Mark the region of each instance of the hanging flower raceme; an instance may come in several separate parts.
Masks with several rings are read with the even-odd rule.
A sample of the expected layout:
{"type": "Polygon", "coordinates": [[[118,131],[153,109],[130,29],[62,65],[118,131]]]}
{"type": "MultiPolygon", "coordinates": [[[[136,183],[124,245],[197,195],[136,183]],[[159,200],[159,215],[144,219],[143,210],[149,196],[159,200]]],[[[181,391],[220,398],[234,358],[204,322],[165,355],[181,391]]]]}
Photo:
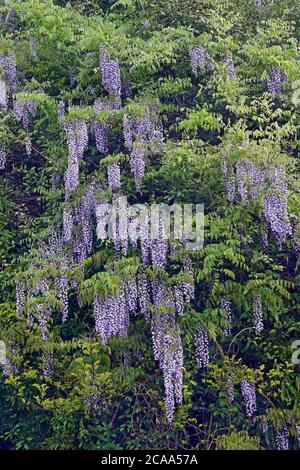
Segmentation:
{"type": "Polygon", "coordinates": [[[121,80],[119,62],[116,60],[109,58],[103,46],[100,46],[99,64],[101,73],[102,84],[105,90],[109,93],[110,97],[114,99],[112,106],[117,109],[121,107],[121,80]]]}
{"type": "Polygon", "coordinates": [[[7,157],[6,156],[6,151],[5,144],[2,142],[0,142],[0,170],[4,170],[5,169],[7,157]]]}
{"type": "Polygon", "coordinates": [[[6,55],[8,56],[0,56],[0,69],[2,70],[5,82],[8,84],[10,89],[13,94],[17,91],[18,87],[17,72],[15,54],[11,51],[6,55]]]}
{"type": "Polygon", "coordinates": [[[36,43],[35,38],[32,36],[30,36],[29,41],[29,48],[31,57],[35,60],[37,58],[36,43]]]}
{"type": "Polygon", "coordinates": [[[263,317],[262,304],[261,295],[259,294],[253,298],[252,303],[253,319],[255,331],[256,333],[260,333],[263,329],[263,317]]]}
{"type": "MultiPolygon", "coordinates": [[[[97,149],[102,155],[107,155],[109,150],[108,145],[108,131],[106,125],[95,118],[92,123],[92,129],[96,144],[97,149]]],[[[108,103],[100,100],[96,100],[94,104],[94,108],[97,113],[109,112],[111,109],[108,103]]]]}
{"type": "Polygon", "coordinates": [[[281,95],[282,91],[282,86],[286,78],[285,74],[281,71],[280,67],[274,67],[270,72],[269,76],[267,78],[267,87],[268,91],[271,95],[276,96],[281,95]]]}
{"type": "Polygon", "coordinates": [[[138,298],[139,306],[140,310],[146,321],[150,321],[150,307],[149,309],[150,303],[150,291],[148,281],[145,273],[143,272],[139,272],[137,276],[137,284],[138,298]]]}
{"type": "Polygon", "coordinates": [[[30,156],[32,152],[32,142],[31,137],[27,136],[29,137],[26,137],[25,141],[25,145],[26,153],[29,157],[30,156]]]}
{"type": "Polygon", "coordinates": [[[18,319],[20,319],[25,309],[26,303],[26,295],[25,284],[23,280],[21,280],[16,283],[16,315],[18,319]]]}
{"type": "Polygon", "coordinates": [[[63,235],[64,241],[68,242],[71,241],[72,237],[74,221],[73,218],[73,211],[71,207],[65,207],[63,213],[63,235]]]}
{"type": "Polygon", "coordinates": [[[227,399],[229,403],[233,403],[234,401],[234,389],[233,380],[231,376],[230,375],[227,379],[227,385],[226,389],[227,393],[227,399]]]}
{"type": "Polygon", "coordinates": [[[77,188],[79,184],[79,163],[82,158],[85,151],[88,145],[88,132],[86,122],[82,119],[75,119],[70,121],[65,121],[64,127],[66,132],[69,152],[68,159],[68,167],[65,176],[65,184],[66,196],[68,197],[69,193],[77,188]]]}
{"type": "Polygon", "coordinates": [[[35,307],[35,316],[37,317],[37,321],[39,326],[41,336],[43,341],[48,341],[48,337],[49,323],[51,316],[52,312],[50,307],[46,304],[37,304],[35,307]]]}
{"type": "Polygon", "coordinates": [[[134,306],[128,302],[134,302],[134,298],[129,295],[127,281],[122,281],[120,285],[120,290],[119,297],[111,294],[104,298],[97,293],[94,299],[94,308],[95,330],[100,336],[102,344],[106,344],[108,339],[112,336],[115,335],[126,337],[128,333],[129,318],[130,310],[134,306]]]}
{"type": "Polygon", "coordinates": [[[287,203],[288,203],[287,187],[285,173],[283,168],[272,167],[269,173],[269,178],[272,183],[272,190],[264,200],[264,213],[266,221],[269,223],[271,230],[277,239],[280,247],[284,243],[287,237],[292,235],[292,227],[289,220],[287,203]]]}
{"type": "Polygon", "coordinates": [[[284,450],[289,450],[288,431],[286,426],[285,426],[277,433],[276,438],[276,440],[277,450],[286,451],[284,450]]]}
{"type": "Polygon", "coordinates": [[[224,298],[222,298],[221,301],[221,307],[225,312],[225,325],[224,332],[225,336],[227,336],[231,335],[231,331],[232,327],[231,325],[232,321],[232,317],[231,302],[228,300],[224,298]]]}
{"type": "Polygon", "coordinates": [[[225,58],[226,67],[227,71],[227,75],[229,80],[234,80],[237,76],[234,65],[233,60],[231,55],[226,55],[225,58]]]}
{"type": "Polygon", "coordinates": [[[227,198],[231,203],[233,203],[235,198],[236,190],[236,186],[234,168],[230,164],[227,159],[227,157],[223,157],[222,160],[222,168],[224,176],[225,182],[225,187],[227,198]]]}
{"type": "Polygon", "coordinates": [[[255,386],[254,384],[247,381],[248,380],[243,380],[241,383],[241,390],[242,394],[246,407],[246,411],[247,417],[252,417],[256,411],[257,407],[256,402],[256,393],[255,386]]]}
{"type": "Polygon", "coordinates": [[[20,348],[18,344],[12,341],[8,341],[10,342],[6,342],[6,352],[4,360],[2,361],[1,362],[3,374],[6,377],[15,376],[19,374],[18,357],[19,359],[20,353],[20,348]]]}
{"type": "Polygon", "coordinates": [[[25,101],[16,100],[13,106],[13,110],[14,116],[17,122],[21,122],[22,125],[24,129],[27,129],[29,125],[29,116],[35,117],[36,115],[36,105],[35,101],[31,100],[25,101]]]}
{"type": "Polygon", "coordinates": [[[55,285],[56,287],[58,300],[62,303],[62,323],[64,323],[67,321],[68,317],[69,306],[67,305],[69,304],[68,297],[69,285],[70,283],[68,278],[63,276],[60,276],[55,278],[55,285]]]}
{"type": "Polygon", "coordinates": [[[163,353],[160,362],[160,367],[163,373],[164,378],[165,396],[165,401],[166,417],[170,424],[173,420],[175,405],[181,405],[183,400],[182,392],[183,382],[183,351],[181,339],[177,329],[174,334],[165,334],[163,338],[163,353]]]}
{"type": "Polygon", "coordinates": [[[211,71],[214,70],[215,65],[213,60],[205,50],[202,45],[196,45],[189,50],[189,53],[191,64],[193,74],[197,77],[197,76],[202,74],[207,70],[211,71]]]}
{"type": "Polygon", "coordinates": [[[195,338],[195,356],[199,367],[204,368],[208,365],[210,361],[209,354],[209,342],[207,330],[203,327],[201,327],[197,330],[195,338]]]}
{"type": "Polygon", "coordinates": [[[0,108],[7,109],[8,105],[8,97],[7,93],[6,84],[4,80],[0,77],[0,108]]]}
{"type": "Polygon", "coordinates": [[[133,119],[128,115],[126,113],[123,118],[123,131],[125,147],[130,151],[130,167],[135,179],[137,192],[141,190],[141,182],[145,174],[146,158],[150,152],[156,152],[160,151],[162,145],[163,135],[160,121],[155,117],[155,113],[151,113],[150,109],[146,108],[142,117],[133,119]]]}
{"type": "Polygon", "coordinates": [[[109,165],[108,164],[107,170],[108,184],[111,190],[115,190],[119,189],[121,185],[120,176],[120,162],[116,162],[109,165]]]}

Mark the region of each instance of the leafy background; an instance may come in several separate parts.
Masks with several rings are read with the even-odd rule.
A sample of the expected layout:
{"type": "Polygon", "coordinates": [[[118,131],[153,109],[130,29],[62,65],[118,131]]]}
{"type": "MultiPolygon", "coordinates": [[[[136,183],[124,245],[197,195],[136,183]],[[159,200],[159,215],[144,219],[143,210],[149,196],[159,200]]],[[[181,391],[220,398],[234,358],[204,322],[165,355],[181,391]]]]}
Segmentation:
{"type": "MultiPolygon", "coordinates": [[[[15,358],[20,373],[0,379],[0,449],[276,449],[276,432],[288,426],[290,448],[299,449],[295,428],[300,422],[299,396],[300,386],[299,366],[292,364],[292,341],[299,338],[299,253],[290,239],[281,249],[273,238],[267,248],[262,244],[261,200],[230,205],[226,196],[221,160],[225,152],[233,162],[245,156],[255,156],[256,161],[271,163],[275,160],[286,167],[289,191],[289,213],[299,223],[299,110],[293,101],[293,83],[300,77],[298,2],[264,0],[260,9],[255,1],[188,0],[50,1],[2,1],[0,55],[12,50],[16,56],[18,76],[25,96],[35,95],[38,100],[38,113],[27,133],[15,120],[11,111],[1,111],[0,138],[8,147],[7,165],[0,173],[0,328],[2,341],[18,341],[22,352],[15,358]],[[57,119],[58,100],[64,100],[84,109],[94,102],[86,87],[93,85],[97,98],[104,95],[98,66],[99,44],[104,44],[109,53],[120,62],[122,80],[130,83],[132,95],[110,119],[112,154],[126,153],[122,141],[122,116],[128,107],[139,108],[150,102],[159,103],[164,127],[164,147],[162,153],[149,160],[140,195],[135,192],[133,179],[126,163],[122,164],[122,188],[132,202],[192,202],[205,204],[205,246],[191,255],[196,275],[196,298],[178,321],[184,348],[184,404],[178,407],[172,425],[166,421],[163,401],[164,391],[162,375],[153,357],[150,327],[139,315],[131,321],[128,338],[111,337],[107,346],[102,346],[94,332],[91,300],[87,291],[84,306],[78,309],[74,295],[70,297],[70,314],[67,324],[61,325],[59,313],[52,318],[50,346],[54,352],[55,369],[52,377],[43,377],[42,342],[37,333],[15,316],[15,283],[20,275],[29,275],[31,259],[39,256],[36,249],[38,241],[45,239],[49,225],[61,223],[63,207],[63,178],[67,163],[67,147],[65,134],[57,119]],[[194,333],[198,324],[205,325],[209,332],[211,364],[206,370],[198,368],[194,353],[194,333]],[[188,52],[194,44],[203,44],[216,63],[215,70],[194,78],[188,52]],[[239,384],[242,379],[248,379],[256,385],[258,409],[253,419],[247,418],[239,384]],[[278,65],[287,76],[283,94],[275,99],[266,90],[266,78],[270,69],[278,65]],[[261,293],[263,303],[264,331],[257,336],[252,327],[251,295],[261,293]],[[224,312],[219,305],[224,295],[231,300],[233,307],[233,335],[228,338],[223,334],[224,312]],[[104,398],[102,409],[93,410],[84,405],[82,398],[95,382],[104,398]],[[226,79],[225,53],[232,54],[238,78],[232,81],[226,79]],[[235,400],[230,404],[227,399],[226,379],[234,375],[235,400]],[[29,132],[34,145],[31,157],[26,154],[24,140],[29,132]],[[37,60],[30,57],[29,37],[34,37],[37,45],[37,60]],[[13,8],[16,13],[15,25],[10,29],[4,19],[13,8]],[[262,433],[262,423],[268,420],[268,433],[262,433]],[[130,353],[131,363],[124,364],[124,353],[130,353]],[[239,144],[249,139],[249,147],[244,151],[239,144]],[[76,82],[70,87],[70,75],[74,76],[76,82]],[[52,183],[54,175],[58,182],[54,190],[52,183]]],[[[86,262],[82,286],[93,286],[93,277],[113,255],[113,250],[95,240],[93,253],[86,262]]],[[[103,180],[105,173],[95,148],[91,144],[82,162],[80,178],[83,188],[91,178],[103,180]]],[[[129,268],[132,257],[124,261],[129,268]]]]}

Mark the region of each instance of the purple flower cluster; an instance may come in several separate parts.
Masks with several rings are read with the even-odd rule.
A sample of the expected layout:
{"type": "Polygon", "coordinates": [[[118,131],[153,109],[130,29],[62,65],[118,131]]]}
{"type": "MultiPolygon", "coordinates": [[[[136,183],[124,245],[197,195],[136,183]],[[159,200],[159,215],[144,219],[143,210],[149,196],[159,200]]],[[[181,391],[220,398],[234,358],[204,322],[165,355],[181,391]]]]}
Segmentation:
{"type": "Polygon", "coordinates": [[[68,242],[71,241],[72,237],[73,227],[74,223],[73,216],[73,212],[72,207],[67,206],[69,207],[64,208],[63,215],[63,235],[64,241],[68,242]]]}
{"type": "Polygon", "coordinates": [[[0,170],[4,170],[5,169],[7,157],[6,156],[6,151],[4,143],[0,142],[0,170]]]}
{"type": "Polygon", "coordinates": [[[103,407],[104,402],[105,404],[103,394],[99,393],[101,392],[93,391],[93,392],[83,396],[83,403],[89,407],[90,409],[95,410],[99,409],[100,406],[103,407]]]}
{"type": "Polygon", "coordinates": [[[8,98],[7,94],[6,85],[5,81],[0,77],[0,107],[4,109],[7,109],[8,105],[8,98]]]}
{"type": "Polygon", "coordinates": [[[150,295],[148,281],[145,273],[143,272],[139,272],[137,276],[137,286],[138,296],[139,306],[140,310],[146,321],[150,321],[150,313],[149,309],[150,303],[150,295]]]}
{"type": "Polygon", "coordinates": [[[231,203],[233,203],[235,198],[236,190],[236,186],[234,169],[228,162],[226,157],[222,157],[222,168],[224,176],[225,182],[225,186],[227,198],[231,203]]]}
{"type": "Polygon", "coordinates": [[[277,239],[280,247],[285,241],[288,235],[292,235],[292,227],[289,219],[287,206],[288,200],[288,193],[285,172],[283,167],[272,166],[269,170],[268,175],[269,182],[271,183],[271,189],[264,201],[264,213],[266,221],[269,223],[271,231],[272,231],[277,239]]]}
{"type": "Polygon", "coordinates": [[[269,427],[268,422],[267,420],[263,420],[262,423],[262,431],[265,435],[268,431],[269,427]]]}
{"type": "Polygon", "coordinates": [[[31,137],[27,136],[29,137],[26,137],[25,141],[25,145],[26,153],[29,157],[30,156],[32,152],[32,142],[31,137]]]}
{"type": "Polygon", "coordinates": [[[145,173],[146,155],[151,151],[157,152],[161,148],[163,137],[161,125],[149,108],[147,108],[141,118],[136,119],[132,119],[129,115],[125,114],[123,120],[123,131],[125,147],[129,149],[131,154],[130,157],[130,164],[131,170],[134,175],[137,191],[140,191],[141,187],[141,182],[145,173]]]}
{"type": "Polygon", "coordinates": [[[0,56],[0,67],[2,70],[4,77],[5,80],[9,86],[12,92],[14,93],[17,91],[18,87],[17,73],[16,62],[15,56],[13,52],[9,52],[7,56],[6,57],[2,56],[0,56]]]}
{"type": "Polygon", "coordinates": [[[119,62],[116,60],[109,58],[103,46],[100,47],[99,64],[101,73],[102,83],[104,88],[114,100],[113,106],[116,108],[120,108],[121,104],[121,80],[119,62]]]}
{"type": "Polygon", "coordinates": [[[234,65],[233,60],[231,55],[227,55],[225,56],[225,60],[227,71],[227,75],[229,80],[234,80],[237,76],[234,65]]]}
{"type": "Polygon", "coordinates": [[[253,318],[253,319],[255,331],[256,333],[260,333],[263,329],[263,315],[262,304],[261,295],[259,294],[253,298],[252,304],[253,318]]]}
{"type": "Polygon", "coordinates": [[[121,163],[118,162],[108,165],[107,170],[108,184],[111,190],[117,190],[119,189],[121,184],[120,177],[120,164],[121,163]]]}
{"type": "Polygon", "coordinates": [[[182,392],[183,380],[183,351],[181,339],[178,330],[173,334],[165,333],[163,339],[163,353],[160,362],[160,367],[163,373],[164,378],[165,396],[165,402],[166,416],[169,423],[173,422],[174,411],[175,405],[181,405],[183,400],[182,392]]]}
{"type": "Polygon", "coordinates": [[[30,54],[33,59],[35,59],[37,58],[36,43],[35,38],[32,36],[30,36],[29,41],[29,46],[30,54]]]}
{"type": "Polygon", "coordinates": [[[213,60],[212,59],[201,45],[197,45],[195,46],[189,50],[189,53],[191,64],[193,74],[197,77],[199,75],[203,74],[206,69],[210,71],[214,70],[215,65],[213,60]]]}
{"type": "Polygon", "coordinates": [[[43,341],[48,341],[48,335],[49,323],[51,316],[51,310],[49,306],[45,304],[37,304],[35,307],[35,311],[41,335],[43,341]]]}
{"type": "Polygon", "coordinates": [[[284,451],[289,450],[288,433],[287,427],[285,426],[281,429],[283,430],[278,431],[277,435],[276,436],[276,440],[277,450],[279,450],[284,451]]]}
{"type": "Polygon", "coordinates": [[[46,377],[51,377],[53,374],[53,353],[51,352],[46,352],[48,353],[43,353],[42,358],[44,363],[43,370],[43,376],[46,377]]]}
{"type": "Polygon", "coordinates": [[[232,382],[232,377],[228,377],[227,380],[227,399],[229,403],[233,403],[234,401],[235,396],[234,391],[234,386],[232,382]]]}
{"type": "Polygon", "coordinates": [[[221,307],[225,312],[226,316],[225,321],[225,325],[224,332],[225,336],[227,336],[231,335],[232,326],[231,325],[232,321],[232,317],[231,302],[228,300],[224,298],[222,298],[221,301],[221,307]]]}
{"type": "Polygon", "coordinates": [[[20,319],[24,311],[26,303],[26,297],[25,284],[23,280],[21,280],[16,283],[16,315],[18,319],[20,319]]]}
{"type": "Polygon", "coordinates": [[[3,370],[3,374],[6,378],[7,377],[18,375],[19,371],[19,368],[17,363],[17,359],[20,355],[20,349],[18,345],[17,344],[10,341],[10,342],[6,343],[6,354],[5,359],[2,364],[3,370]]]}
{"type": "Polygon", "coordinates": [[[57,296],[58,300],[62,303],[62,323],[66,322],[68,318],[68,312],[69,308],[68,306],[69,302],[68,301],[69,279],[66,277],[61,276],[63,277],[56,277],[55,280],[55,284],[57,292],[57,296]]]}
{"type": "Polygon", "coordinates": [[[270,72],[269,76],[267,78],[267,87],[268,91],[271,95],[276,96],[280,95],[282,91],[282,85],[283,83],[286,79],[286,77],[281,70],[280,67],[274,67],[270,72]]]}
{"type": "Polygon", "coordinates": [[[247,417],[252,417],[255,413],[257,408],[256,401],[256,393],[255,386],[254,384],[247,381],[248,380],[243,380],[241,383],[241,391],[246,407],[246,411],[247,417]]]}
{"type": "Polygon", "coordinates": [[[128,332],[129,318],[129,308],[126,297],[126,283],[122,282],[120,288],[120,293],[119,297],[112,295],[111,294],[104,298],[98,294],[95,296],[94,303],[95,330],[100,336],[102,344],[106,344],[108,339],[112,336],[115,335],[126,337],[128,332]]]}
{"type": "Polygon", "coordinates": [[[209,352],[209,343],[208,334],[206,328],[202,327],[201,327],[197,330],[194,343],[195,347],[195,354],[196,360],[200,368],[206,368],[210,361],[209,352]]]}
{"type": "Polygon", "coordinates": [[[66,196],[68,197],[69,193],[77,188],[79,184],[79,163],[82,158],[85,151],[88,145],[88,133],[87,126],[84,120],[80,119],[76,119],[74,120],[65,122],[65,129],[67,137],[68,147],[69,152],[68,163],[68,167],[65,176],[65,184],[66,196]]]}
{"type": "Polygon", "coordinates": [[[14,103],[13,107],[13,111],[16,121],[21,123],[24,129],[27,129],[29,125],[29,115],[30,115],[35,118],[36,114],[36,104],[33,100],[29,100],[26,102],[22,102],[18,100],[17,99],[14,103]]]}

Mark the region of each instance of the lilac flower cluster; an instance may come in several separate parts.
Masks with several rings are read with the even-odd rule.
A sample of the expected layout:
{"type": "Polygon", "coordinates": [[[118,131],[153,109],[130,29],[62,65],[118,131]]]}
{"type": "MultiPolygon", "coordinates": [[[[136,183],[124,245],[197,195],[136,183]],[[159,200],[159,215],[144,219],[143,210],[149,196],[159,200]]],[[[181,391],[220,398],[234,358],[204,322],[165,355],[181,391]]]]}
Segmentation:
{"type": "Polygon", "coordinates": [[[241,391],[246,407],[246,411],[247,417],[252,417],[256,411],[257,407],[256,402],[256,393],[255,386],[254,384],[247,381],[248,380],[243,380],[241,383],[241,391]]]}
{"type": "Polygon", "coordinates": [[[99,409],[100,406],[103,407],[104,401],[104,399],[103,394],[102,394],[96,390],[90,393],[83,396],[83,403],[89,407],[91,409],[95,411],[95,410],[99,409]]]}
{"type": "Polygon", "coordinates": [[[6,151],[4,143],[0,142],[0,170],[4,170],[5,169],[7,157],[6,156],[6,151]]]}
{"type": "Polygon", "coordinates": [[[253,318],[253,319],[255,331],[256,333],[260,333],[263,329],[263,317],[262,304],[261,295],[259,294],[253,298],[252,304],[253,318]]]}
{"type": "Polygon", "coordinates": [[[35,38],[32,36],[30,36],[29,41],[29,46],[30,54],[33,59],[35,59],[37,58],[36,43],[35,38]]]}
{"type": "Polygon", "coordinates": [[[69,207],[64,208],[63,215],[63,235],[64,241],[68,242],[71,241],[72,237],[73,227],[74,223],[73,216],[73,212],[72,207],[67,206],[69,207]]]}
{"type": "Polygon", "coordinates": [[[53,353],[51,352],[46,352],[48,353],[43,353],[42,358],[44,363],[43,370],[43,376],[46,377],[51,377],[53,374],[53,353]]]}
{"type": "Polygon", "coordinates": [[[22,102],[18,100],[17,99],[14,103],[13,107],[13,111],[16,121],[21,123],[24,129],[27,129],[29,125],[29,115],[30,115],[35,118],[36,114],[36,104],[33,100],[29,100],[26,102],[22,102]]]}
{"type": "Polygon", "coordinates": [[[35,311],[41,335],[43,341],[48,341],[48,335],[49,323],[51,316],[51,312],[52,314],[50,307],[46,304],[37,304],[35,307],[35,311]]]}
{"type": "Polygon", "coordinates": [[[19,346],[15,343],[11,341],[9,341],[6,345],[6,354],[5,359],[2,364],[3,370],[3,374],[6,378],[7,377],[18,375],[19,371],[19,368],[16,360],[19,356],[20,354],[20,350],[19,346]]]}
{"type": "Polygon", "coordinates": [[[29,157],[30,156],[32,152],[32,142],[31,137],[27,136],[29,137],[26,137],[25,141],[25,145],[26,153],[29,157]]]}
{"type": "Polygon", "coordinates": [[[120,164],[121,163],[118,162],[108,165],[107,170],[108,184],[111,190],[115,190],[119,189],[121,184],[120,177],[120,164]]]}
{"type": "Polygon", "coordinates": [[[284,450],[289,450],[288,433],[287,427],[285,426],[281,429],[283,430],[278,431],[278,432],[276,436],[276,440],[277,450],[286,451],[284,450]]]}
{"type": "Polygon", "coordinates": [[[271,231],[273,232],[278,241],[279,246],[282,246],[288,236],[292,235],[292,227],[289,220],[287,204],[288,200],[287,193],[287,187],[284,169],[273,167],[270,172],[269,177],[272,182],[272,189],[271,191],[264,200],[264,213],[266,221],[269,223],[271,231]]]}
{"type": "Polygon", "coordinates": [[[131,153],[130,158],[130,164],[131,170],[134,175],[137,191],[140,191],[141,187],[141,182],[145,173],[146,155],[151,151],[157,151],[161,148],[163,136],[162,131],[161,124],[154,116],[150,109],[146,108],[143,116],[138,119],[132,119],[129,115],[125,114],[123,120],[123,131],[125,147],[129,149],[131,153]]]}
{"type": "Polygon", "coordinates": [[[165,402],[166,416],[169,423],[173,422],[174,411],[175,405],[181,405],[183,400],[182,392],[183,378],[183,351],[181,339],[178,331],[174,334],[165,333],[163,340],[163,354],[160,361],[160,367],[163,373],[164,378],[165,396],[165,402]]]}
{"type": "Polygon", "coordinates": [[[5,80],[9,86],[11,91],[14,93],[17,91],[18,87],[17,73],[16,62],[15,56],[13,52],[9,52],[7,56],[6,57],[2,56],[0,56],[0,67],[2,70],[4,77],[5,80]]]}
{"type": "Polygon", "coordinates": [[[237,76],[233,61],[233,60],[231,55],[227,55],[225,56],[225,60],[227,71],[227,75],[229,80],[234,80],[237,76]]]}
{"type": "Polygon", "coordinates": [[[7,109],[8,105],[8,98],[7,94],[6,85],[5,81],[0,77],[0,107],[4,109],[7,109]]]}
{"type": "Polygon", "coordinates": [[[116,60],[109,58],[103,46],[100,47],[99,64],[101,73],[102,83],[104,88],[114,100],[113,106],[116,108],[120,108],[121,104],[121,80],[119,62],[116,60]]]}
{"type": "Polygon", "coordinates": [[[195,354],[196,360],[200,368],[206,368],[210,361],[209,352],[209,343],[208,334],[206,328],[202,327],[200,327],[197,331],[196,333],[194,345],[195,345],[195,354]]]}
{"type": "MultiPolygon", "coordinates": [[[[108,154],[109,149],[108,146],[108,133],[107,126],[95,118],[92,124],[92,129],[96,144],[96,146],[99,152],[104,155],[108,154]]],[[[110,105],[106,102],[98,100],[95,100],[94,107],[97,113],[101,113],[105,111],[110,111],[111,109],[110,105]]]]}
{"type": "Polygon", "coordinates": [[[265,435],[268,431],[269,427],[268,422],[267,420],[263,420],[262,423],[262,431],[265,435]]]}
{"type": "Polygon", "coordinates": [[[24,311],[26,303],[26,297],[25,284],[23,280],[21,280],[16,283],[16,315],[18,319],[20,319],[24,311]]]}
{"type": "Polygon", "coordinates": [[[76,207],[74,211],[74,224],[77,228],[76,233],[75,246],[73,256],[74,254],[74,262],[80,264],[82,267],[84,261],[88,255],[92,252],[93,240],[93,216],[95,212],[96,202],[95,195],[96,187],[93,183],[87,187],[86,191],[83,196],[81,201],[76,207]]]}
{"type": "Polygon", "coordinates": [[[234,401],[234,395],[235,397],[234,390],[234,386],[232,382],[232,378],[231,376],[227,378],[227,399],[229,403],[233,403],[234,401]]]}
{"type": "Polygon", "coordinates": [[[87,126],[84,120],[80,119],[76,119],[74,120],[65,122],[65,129],[67,137],[68,146],[69,152],[68,163],[68,167],[65,176],[65,184],[66,196],[68,197],[69,193],[77,188],[79,184],[79,163],[82,158],[85,151],[88,145],[88,133],[87,126]]]}
{"type": "Polygon", "coordinates": [[[68,309],[69,311],[68,302],[69,278],[62,276],[60,277],[56,277],[55,280],[55,285],[56,287],[58,300],[62,303],[63,307],[62,308],[62,323],[66,322],[68,318],[68,309]]]}
{"type": "Polygon", "coordinates": [[[269,93],[274,96],[280,95],[282,91],[282,85],[286,78],[282,71],[281,71],[280,67],[274,67],[270,72],[269,76],[267,78],[267,88],[269,93]]]}
{"type": "Polygon", "coordinates": [[[224,298],[222,298],[221,301],[221,307],[225,312],[226,316],[225,321],[225,325],[224,332],[225,336],[227,336],[231,335],[231,329],[232,329],[231,325],[232,321],[232,317],[231,302],[228,300],[224,298]]]}
{"type": "Polygon", "coordinates": [[[203,74],[205,70],[209,70],[210,71],[214,70],[215,65],[214,62],[207,52],[205,51],[204,47],[200,45],[195,46],[189,50],[189,53],[191,64],[193,74],[197,77],[199,75],[203,74]]]}
{"type": "Polygon", "coordinates": [[[225,182],[225,186],[227,198],[231,203],[233,203],[235,198],[236,191],[236,187],[234,170],[231,165],[227,162],[227,158],[223,156],[222,161],[222,168],[224,176],[225,182]]]}
{"type": "Polygon", "coordinates": [[[150,303],[150,295],[148,281],[145,273],[143,272],[139,272],[137,276],[137,286],[138,296],[139,306],[140,310],[146,321],[150,321],[150,313],[149,309],[150,303]]]}
{"type": "MultiPolygon", "coordinates": [[[[120,281],[120,290],[119,295],[115,295],[109,294],[108,296],[104,297],[98,294],[97,293],[94,299],[94,308],[95,328],[96,332],[100,335],[102,343],[106,344],[109,338],[114,335],[124,336],[126,337],[128,332],[129,318],[130,314],[136,314],[138,309],[138,292],[140,287],[138,286],[135,278],[120,281]]],[[[144,302],[139,299],[139,302],[144,302]]]]}

